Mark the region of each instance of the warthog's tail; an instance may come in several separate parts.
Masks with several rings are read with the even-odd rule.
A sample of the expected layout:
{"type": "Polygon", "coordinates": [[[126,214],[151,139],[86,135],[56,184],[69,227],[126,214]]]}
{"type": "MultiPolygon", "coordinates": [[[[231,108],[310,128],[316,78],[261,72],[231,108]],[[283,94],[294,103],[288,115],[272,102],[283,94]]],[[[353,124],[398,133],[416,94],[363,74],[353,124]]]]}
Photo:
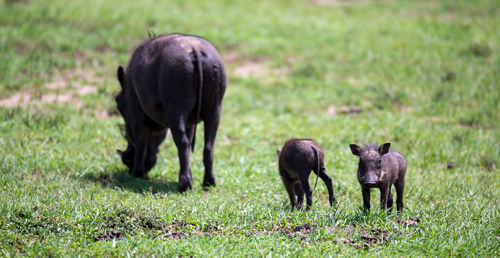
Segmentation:
{"type": "Polygon", "coordinates": [[[320,159],[319,154],[317,150],[314,146],[311,146],[311,147],[315,154],[317,161],[317,177],[315,182],[314,191],[316,188],[317,184],[319,176],[319,175],[321,168],[320,163],[320,159]]]}
{"type": "Polygon", "coordinates": [[[196,135],[197,123],[199,122],[200,118],[202,104],[202,100],[203,78],[203,70],[202,66],[201,55],[199,51],[196,47],[192,47],[194,54],[195,52],[196,63],[196,67],[198,74],[198,80],[199,86],[198,84],[197,101],[196,106],[197,106],[195,122],[194,129],[192,135],[190,136],[191,140],[191,151],[194,152],[196,135]]]}

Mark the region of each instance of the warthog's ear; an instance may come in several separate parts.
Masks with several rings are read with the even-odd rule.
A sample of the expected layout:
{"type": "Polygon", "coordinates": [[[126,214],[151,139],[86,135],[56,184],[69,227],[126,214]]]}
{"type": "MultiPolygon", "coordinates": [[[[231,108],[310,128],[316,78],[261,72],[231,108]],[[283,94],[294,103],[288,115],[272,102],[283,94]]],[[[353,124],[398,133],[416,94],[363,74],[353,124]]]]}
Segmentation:
{"type": "Polygon", "coordinates": [[[381,145],[380,144],[378,151],[380,155],[383,155],[389,152],[389,150],[391,143],[385,143],[381,145]]]}
{"type": "Polygon", "coordinates": [[[120,65],[117,70],[117,77],[121,87],[123,89],[125,85],[125,73],[124,68],[120,65]]]}
{"type": "Polygon", "coordinates": [[[123,152],[121,150],[117,149],[116,148],[116,153],[121,157],[123,157],[123,152]]]}
{"type": "Polygon", "coordinates": [[[281,151],[280,149],[277,149],[276,152],[278,160],[279,160],[279,156],[281,151]]]}
{"type": "Polygon", "coordinates": [[[350,144],[350,148],[353,155],[360,156],[362,151],[362,148],[359,146],[355,144],[350,144]]]}

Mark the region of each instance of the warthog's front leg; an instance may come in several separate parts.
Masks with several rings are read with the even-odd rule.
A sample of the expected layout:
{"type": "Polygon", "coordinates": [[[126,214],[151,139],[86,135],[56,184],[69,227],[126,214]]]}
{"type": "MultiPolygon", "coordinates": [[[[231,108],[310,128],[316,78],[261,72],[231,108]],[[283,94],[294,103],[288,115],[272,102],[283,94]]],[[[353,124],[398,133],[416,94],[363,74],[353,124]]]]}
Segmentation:
{"type": "Polygon", "coordinates": [[[152,132],[149,139],[147,153],[145,164],[145,173],[149,172],[155,165],[157,161],[157,156],[159,148],[159,146],[164,140],[166,136],[167,132],[168,129],[164,129],[166,130],[152,132]]]}
{"type": "Polygon", "coordinates": [[[137,136],[135,140],[135,152],[133,165],[130,171],[130,174],[137,177],[141,177],[145,176],[145,163],[147,154],[147,150],[150,133],[144,126],[138,126],[137,131],[137,136]]]}
{"type": "Polygon", "coordinates": [[[368,187],[362,187],[363,203],[363,205],[364,209],[369,210],[370,210],[370,188],[368,187]]]}

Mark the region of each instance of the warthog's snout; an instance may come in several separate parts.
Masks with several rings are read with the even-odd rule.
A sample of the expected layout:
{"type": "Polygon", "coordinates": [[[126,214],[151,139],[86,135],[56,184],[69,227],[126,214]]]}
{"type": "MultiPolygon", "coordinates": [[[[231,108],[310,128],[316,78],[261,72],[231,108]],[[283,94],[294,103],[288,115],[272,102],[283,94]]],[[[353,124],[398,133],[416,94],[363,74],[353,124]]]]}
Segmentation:
{"type": "Polygon", "coordinates": [[[378,179],[375,173],[367,173],[365,177],[363,178],[362,183],[364,186],[371,187],[375,187],[377,185],[378,179]]]}
{"type": "Polygon", "coordinates": [[[376,187],[377,183],[374,181],[370,181],[368,182],[364,182],[363,185],[369,187],[376,187]]]}

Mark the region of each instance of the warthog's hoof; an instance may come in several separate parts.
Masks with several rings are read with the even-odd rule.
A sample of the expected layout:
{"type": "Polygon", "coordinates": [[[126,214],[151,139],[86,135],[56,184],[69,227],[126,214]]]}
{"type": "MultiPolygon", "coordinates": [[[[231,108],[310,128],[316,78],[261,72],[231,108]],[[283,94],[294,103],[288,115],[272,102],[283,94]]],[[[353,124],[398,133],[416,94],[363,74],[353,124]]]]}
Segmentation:
{"type": "Polygon", "coordinates": [[[178,191],[182,193],[190,189],[192,189],[192,185],[191,181],[193,181],[186,178],[182,178],[182,176],[179,180],[178,189],[178,191]]]}
{"type": "Polygon", "coordinates": [[[135,177],[144,177],[145,175],[145,171],[143,169],[139,169],[133,168],[129,170],[130,175],[131,175],[135,177]]]}
{"type": "Polygon", "coordinates": [[[182,193],[188,190],[192,189],[192,187],[190,183],[179,183],[178,188],[178,192],[182,193]]]}
{"type": "Polygon", "coordinates": [[[209,179],[204,179],[202,186],[204,188],[215,187],[216,185],[215,179],[213,177],[209,179]]]}

